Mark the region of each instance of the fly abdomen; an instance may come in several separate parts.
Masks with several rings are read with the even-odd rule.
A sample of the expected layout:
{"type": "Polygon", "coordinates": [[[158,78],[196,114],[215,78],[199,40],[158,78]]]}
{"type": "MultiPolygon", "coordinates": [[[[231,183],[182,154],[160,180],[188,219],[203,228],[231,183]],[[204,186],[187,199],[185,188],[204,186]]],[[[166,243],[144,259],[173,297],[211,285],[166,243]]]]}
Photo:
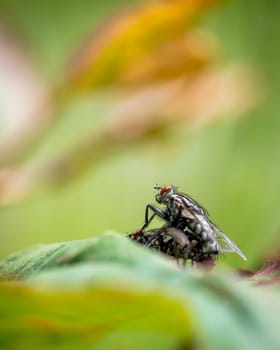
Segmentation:
{"type": "Polygon", "coordinates": [[[207,241],[211,241],[215,242],[216,240],[212,230],[210,226],[202,220],[198,221],[197,220],[193,220],[189,222],[187,226],[191,230],[193,234],[199,238],[201,240],[207,242],[207,241]]]}
{"type": "Polygon", "coordinates": [[[199,223],[198,222],[195,226],[194,230],[197,235],[201,234],[202,230],[202,225],[199,223]]]}
{"type": "MultiPolygon", "coordinates": [[[[200,235],[206,236],[206,233],[204,229],[203,225],[195,220],[193,220],[188,223],[188,225],[189,229],[196,235],[200,237],[202,236],[200,235]]],[[[202,237],[203,239],[205,238],[203,237],[202,237]]]]}

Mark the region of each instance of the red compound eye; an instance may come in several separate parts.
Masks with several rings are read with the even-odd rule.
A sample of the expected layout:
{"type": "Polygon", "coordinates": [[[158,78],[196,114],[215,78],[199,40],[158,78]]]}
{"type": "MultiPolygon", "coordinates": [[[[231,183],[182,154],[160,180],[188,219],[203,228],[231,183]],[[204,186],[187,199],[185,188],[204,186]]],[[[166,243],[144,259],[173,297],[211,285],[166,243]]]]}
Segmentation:
{"type": "Polygon", "coordinates": [[[172,187],[171,185],[166,185],[160,189],[160,195],[161,195],[170,190],[172,187]]]}

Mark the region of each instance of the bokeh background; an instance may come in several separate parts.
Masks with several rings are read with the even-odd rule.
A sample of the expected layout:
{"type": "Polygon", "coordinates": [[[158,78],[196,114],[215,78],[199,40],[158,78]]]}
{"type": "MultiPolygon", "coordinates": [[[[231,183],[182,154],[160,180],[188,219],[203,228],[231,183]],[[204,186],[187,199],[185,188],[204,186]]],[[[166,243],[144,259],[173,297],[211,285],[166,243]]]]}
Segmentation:
{"type": "Polygon", "coordinates": [[[102,234],[105,230],[113,230],[124,234],[135,230],[143,224],[145,204],[154,202],[154,185],[171,183],[192,196],[205,206],[213,219],[242,249],[249,258],[245,264],[238,256],[227,255],[226,262],[236,266],[254,267],[278,240],[280,225],[279,213],[280,209],[279,115],[280,61],[280,2],[269,0],[233,0],[209,5],[210,1],[133,1],[129,0],[67,1],[1,0],[0,5],[0,205],[0,257],[32,244],[78,239],[102,234]]]}

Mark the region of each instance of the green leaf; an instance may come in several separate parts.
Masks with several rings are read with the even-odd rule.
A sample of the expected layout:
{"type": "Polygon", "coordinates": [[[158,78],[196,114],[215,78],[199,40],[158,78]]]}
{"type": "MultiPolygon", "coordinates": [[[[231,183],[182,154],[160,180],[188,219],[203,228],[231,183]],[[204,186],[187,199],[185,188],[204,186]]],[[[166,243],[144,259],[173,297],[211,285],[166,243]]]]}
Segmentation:
{"type": "Polygon", "coordinates": [[[26,250],[20,251],[10,256],[0,263],[0,278],[5,279],[20,279],[25,278],[42,271],[52,268],[66,265],[70,265],[82,262],[92,261],[96,262],[101,261],[120,263],[127,265],[131,265],[138,264],[147,269],[150,264],[169,265],[167,261],[139,246],[131,243],[124,237],[109,232],[102,236],[90,238],[85,240],[80,240],[36,246],[26,250]]]}
{"type": "Polygon", "coordinates": [[[149,349],[191,349],[194,345],[198,349],[232,350],[243,349],[280,349],[280,341],[277,319],[280,311],[280,304],[276,289],[257,288],[232,276],[227,272],[217,270],[215,274],[206,275],[196,270],[183,270],[164,257],[121,236],[111,233],[94,239],[42,246],[18,253],[2,262],[1,268],[2,278],[24,279],[20,282],[2,282],[0,286],[0,342],[5,349],[106,349],[110,348],[149,349]]]}

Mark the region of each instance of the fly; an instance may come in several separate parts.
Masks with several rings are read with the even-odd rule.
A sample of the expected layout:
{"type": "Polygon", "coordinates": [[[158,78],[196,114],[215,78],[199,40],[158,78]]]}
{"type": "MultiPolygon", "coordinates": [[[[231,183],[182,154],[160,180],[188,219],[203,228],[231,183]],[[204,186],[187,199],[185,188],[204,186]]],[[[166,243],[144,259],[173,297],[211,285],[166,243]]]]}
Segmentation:
{"type": "MultiPolygon", "coordinates": [[[[145,212],[145,222],[142,228],[136,234],[145,237],[145,230],[156,216],[166,221],[166,223],[163,227],[152,232],[154,241],[162,239],[162,236],[169,236],[174,241],[176,246],[180,248],[182,257],[186,261],[187,259],[196,260],[207,260],[209,257],[218,255],[222,252],[235,252],[242,258],[247,261],[246,257],[233,241],[215,224],[210,220],[208,212],[197,202],[188,195],[177,191],[176,187],[169,185],[155,187],[158,191],[155,198],[158,203],[164,205],[163,209],[151,204],[147,204],[145,212]],[[150,211],[154,213],[149,217],[150,211]]],[[[149,245],[146,241],[145,245],[149,245]]]]}

